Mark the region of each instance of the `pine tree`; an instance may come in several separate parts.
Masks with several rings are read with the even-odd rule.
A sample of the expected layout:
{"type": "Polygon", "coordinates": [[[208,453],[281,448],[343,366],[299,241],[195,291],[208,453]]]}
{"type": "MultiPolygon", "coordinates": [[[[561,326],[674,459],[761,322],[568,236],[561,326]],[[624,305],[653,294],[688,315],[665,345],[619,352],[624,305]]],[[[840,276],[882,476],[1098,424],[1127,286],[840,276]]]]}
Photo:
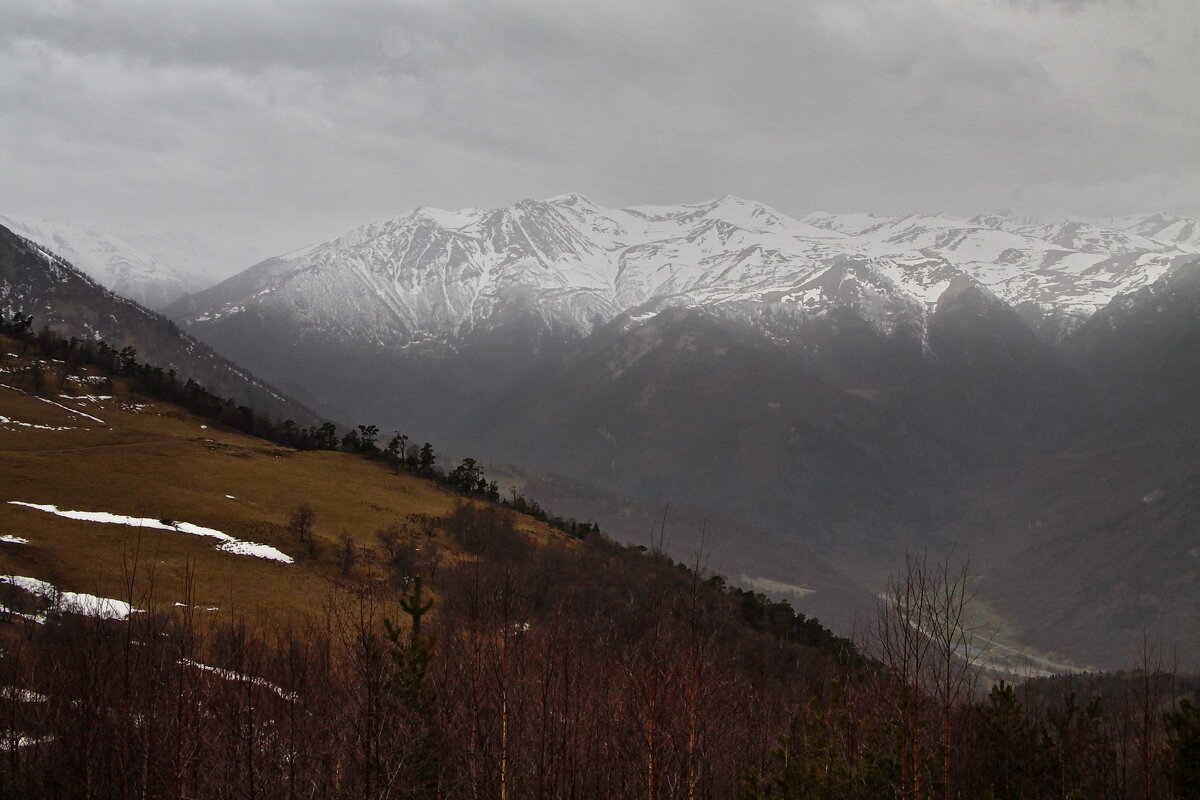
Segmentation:
{"type": "Polygon", "coordinates": [[[417,466],[420,473],[428,475],[433,471],[435,460],[435,456],[432,445],[428,442],[422,445],[419,452],[417,466]]]}
{"type": "Polygon", "coordinates": [[[1187,699],[1182,699],[1177,710],[1166,714],[1165,719],[1167,731],[1167,760],[1169,765],[1170,775],[1175,795],[1180,800],[1200,800],[1200,709],[1187,699]]]}
{"type": "Polygon", "coordinates": [[[400,609],[409,617],[407,637],[401,627],[385,619],[385,630],[391,658],[391,672],[385,688],[413,718],[414,751],[407,767],[414,797],[437,797],[440,770],[438,740],[438,719],[435,692],[426,677],[434,643],[433,638],[422,633],[422,619],[432,608],[433,600],[424,598],[422,576],[416,575],[406,595],[399,600],[400,609]]]}
{"type": "Polygon", "coordinates": [[[405,460],[409,437],[400,433],[397,431],[390,441],[385,449],[385,455],[387,459],[393,466],[395,472],[398,473],[405,460]]]}

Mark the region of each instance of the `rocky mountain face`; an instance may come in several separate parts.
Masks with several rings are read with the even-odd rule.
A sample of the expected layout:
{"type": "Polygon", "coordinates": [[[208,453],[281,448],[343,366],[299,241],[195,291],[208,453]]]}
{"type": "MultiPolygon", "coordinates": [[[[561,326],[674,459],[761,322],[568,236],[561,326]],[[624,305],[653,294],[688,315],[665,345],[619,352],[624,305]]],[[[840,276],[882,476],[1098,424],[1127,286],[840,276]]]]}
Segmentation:
{"type": "MultiPolygon", "coordinates": [[[[910,547],[974,551],[1031,634],[1052,645],[1066,623],[1024,602],[1035,573],[1058,594],[1057,609],[1090,596],[1093,586],[1069,563],[1056,575],[1019,566],[1053,535],[1064,553],[1112,530],[1142,501],[1142,483],[1162,482],[1181,466],[1200,468],[1178,436],[1195,399],[1193,278],[1200,249],[1189,221],[1157,216],[1096,223],[1033,224],[1004,218],[811,214],[799,221],[759,204],[730,197],[695,205],[606,209],[576,194],[491,210],[416,211],[268,261],[174,304],[168,312],[186,329],[288,391],[317,398],[332,415],[398,428],[458,452],[555,474],[645,504],[680,502],[702,519],[705,509],[763,532],[818,553],[841,574],[871,591],[910,547]]],[[[1105,624],[1071,644],[1096,664],[1130,642],[1129,603],[1101,604],[1105,624]]],[[[1138,617],[1144,627],[1175,617],[1186,575],[1166,581],[1160,616],[1138,617]]],[[[618,531],[641,517],[615,512],[601,522],[618,531]]],[[[804,575],[772,573],[770,579],[802,584],[804,575]]],[[[1167,531],[1163,554],[1179,546],[1179,534],[1167,531]]]]}
{"type": "Polygon", "coordinates": [[[212,282],[204,276],[218,265],[219,259],[199,242],[181,237],[173,239],[147,237],[135,242],[103,231],[93,226],[51,221],[29,217],[0,216],[0,224],[58,255],[106,288],[147,308],[160,310],[186,293],[200,290],[212,282]]]}
{"type": "Polygon", "coordinates": [[[47,326],[65,336],[102,339],[115,348],[134,347],[141,361],[177,371],[181,378],[193,378],[218,395],[228,397],[272,415],[307,424],[317,421],[313,412],[285,396],[187,334],[166,318],[110,291],[47,248],[0,226],[0,312],[7,316],[19,313],[33,316],[35,330],[47,326]]]}
{"type": "Polygon", "coordinates": [[[790,308],[810,318],[850,304],[881,331],[907,324],[919,327],[951,280],[966,275],[1012,306],[1029,306],[1067,330],[1120,294],[1154,281],[1179,258],[1200,251],[1186,235],[1165,242],[1129,231],[1105,230],[1081,223],[1041,226],[1018,225],[999,218],[896,217],[814,214],[798,221],[760,204],[729,197],[698,205],[606,209],[577,194],[542,201],[526,200],[506,208],[452,212],[423,208],[401,217],[359,228],[338,239],[271,259],[171,309],[171,314],[198,328],[216,328],[235,315],[283,317],[305,336],[422,349],[455,349],[462,340],[518,314],[531,314],[546,326],[585,335],[619,315],[647,307],[757,303],[790,308]]]}
{"type": "MultiPolygon", "coordinates": [[[[425,208],[268,261],[172,305],[167,314],[197,335],[281,386],[320,397],[342,416],[400,419],[446,436],[459,428],[454,417],[463,391],[482,384],[499,390],[523,368],[623,317],[634,324],[668,308],[699,307],[728,319],[742,321],[836,370],[859,368],[835,348],[858,335],[927,360],[929,324],[943,292],[966,281],[1009,305],[1043,340],[1057,344],[1111,298],[1150,283],[1196,250],[1185,235],[1163,242],[1140,234],[1078,224],[1035,227],[998,218],[897,217],[815,214],[798,221],[757,203],[731,197],[696,205],[607,209],[576,194],[491,210],[470,209],[454,212],[425,208]]],[[[910,361],[870,358],[882,370],[898,371],[910,361]]]]}

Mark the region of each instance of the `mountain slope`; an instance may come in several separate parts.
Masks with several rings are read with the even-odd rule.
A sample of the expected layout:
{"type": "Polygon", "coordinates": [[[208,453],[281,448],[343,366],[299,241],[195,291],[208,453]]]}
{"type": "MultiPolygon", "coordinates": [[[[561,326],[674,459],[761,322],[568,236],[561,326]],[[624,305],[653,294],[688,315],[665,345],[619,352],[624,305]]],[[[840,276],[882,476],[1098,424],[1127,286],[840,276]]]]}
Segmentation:
{"type": "Polygon", "coordinates": [[[1173,437],[1196,434],[1200,410],[1200,258],[1179,265],[1153,283],[1117,299],[1087,322],[1068,342],[1073,356],[1106,387],[1111,412],[1140,431],[1173,437]]]}
{"type": "Polygon", "coordinates": [[[134,347],[141,360],[174,370],[183,378],[192,377],[215,393],[261,409],[272,415],[290,417],[299,423],[316,420],[312,412],[274,390],[179,329],[167,319],[107,290],[47,249],[0,227],[0,312],[8,315],[20,313],[32,316],[35,329],[46,325],[63,335],[91,339],[100,338],[115,348],[134,347]]]}
{"type": "MultiPolygon", "coordinates": [[[[1121,516],[1174,470],[1196,471],[1195,455],[1166,442],[1170,425],[1138,425],[1161,418],[1187,425],[1196,396],[1190,346],[1196,310],[1183,301],[1175,312],[1146,305],[1143,343],[1126,354],[1102,335],[1107,319],[1138,296],[1161,298],[1160,285],[1183,286],[1195,249],[1181,227],[1154,231],[1141,223],[1031,225],[996,217],[813,215],[797,221],[759,204],[730,198],[694,205],[606,209],[576,194],[487,211],[423,209],[266,262],[173,306],[181,324],[280,385],[309,391],[350,416],[441,442],[451,450],[577,480],[645,507],[682,502],[696,519],[724,516],[815,553],[866,592],[875,592],[909,549],[978,553],[987,573],[1007,581],[985,590],[1052,643],[1066,607],[1094,596],[1086,575],[1070,562],[1027,564],[1053,536],[1066,553],[1119,534],[1121,516]],[[1041,610],[1021,600],[1028,595],[1052,604],[1041,610]]],[[[1123,629],[1102,626],[1073,640],[1096,664],[1130,643],[1123,629]]],[[[1123,594],[1104,614],[1127,614],[1131,600],[1123,594]]],[[[1183,596],[1173,589],[1163,601],[1174,615],[1183,596]]],[[[1142,568],[1134,551],[1128,570],[1142,568]]]]}
{"type": "MultiPolygon", "coordinates": [[[[1047,340],[1057,342],[1117,294],[1154,280],[1187,254],[1187,245],[1075,224],[1034,228],[998,218],[894,217],[814,214],[800,221],[757,203],[728,197],[702,204],[607,209],[577,194],[542,201],[526,200],[506,208],[452,212],[424,208],[270,260],[172,305],[168,313],[189,331],[293,394],[321,400],[332,414],[428,427],[431,434],[452,442],[460,423],[445,418],[466,409],[456,398],[482,391],[490,397],[507,391],[524,365],[556,353],[623,314],[635,317],[677,307],[699,306],[771,325],[774,316],[819,338],[823,319],[843,328],[854,318],[888,337],[926,339],[929,316],[952,281],[966,276],[1017,309],[1025,322],[1047,340]]],[[[796,345],[823,346],[813,339],[796,345]]]]}
{"type": "Polygon", "coordinates": [[[1113,221],[1114,226],[1158,241],[1190,247],[1200,247],[1200,223],[1193,219],[1181,216],[1157,213],[1147,216],[1134,216],[1121,218],[1113,221]]]}
{"type": "Polygon", "coordinates": [[[178,247],[174,248],[172,261],[154,254],[150,248],[135,244],[94,227],[32,218],[0,215],[0,224],[60,256],[109,290],[151,309],[160,310],[185,294],[204,288],[211,282],[197,272],[212,265],[187,258],[178,247]]]}
{"type": "Polygon", "coordinates": [[[1182,234],[1169,241],[1077,222],[1043,226],[1021,225],[999,218],[899,217],[815,214],[798,221],[760,204],[731,197],[694,205],[607,209],[577,194],[542,201],[526,200],[505,208],[451,212],[427,208],[351,231],[342,237],[274,258],[171,306],[168,314],[201,336],[230,341],[234,357],[252,364],[265,360],[252,342],[234,343],[251,331],[320,344],[351,345],[426,354],[451,352],[520,316],[556,339],[583,336],[617,316],[650,307],[743,303],[791,305],[813,317],[844,307],[838,294],[825,291],[847,259],[876,275],[868,292],[878,298],[881,316],[870,321],[886,329],[900,323],[921,327],[921,306],[929,310],[954,277],[966,274],[1021,312],[1046,338],[1058,340],[1115,296],[1151,282],[1198,247],[1182,234]],[[243,332],[239,338],[222,332],[235,327],[243,332]]]}

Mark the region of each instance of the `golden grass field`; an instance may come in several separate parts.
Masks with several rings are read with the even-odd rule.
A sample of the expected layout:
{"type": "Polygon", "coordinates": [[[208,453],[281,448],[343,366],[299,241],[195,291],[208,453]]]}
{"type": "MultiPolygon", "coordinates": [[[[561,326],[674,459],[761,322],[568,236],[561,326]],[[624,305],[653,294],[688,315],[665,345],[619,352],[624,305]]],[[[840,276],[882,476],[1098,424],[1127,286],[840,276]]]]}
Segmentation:
{"type": "MultiPolygon", "coordinates": [[[[415,514],[443,515],[465,500],[431,481],[393,472],[386,464],[346,453],[297,451],[237,433],[175,407],[132,396],[119,378],[110,389],[50,376],[41,399],[29,394],[28,357],[10,339],[0,341],[0,480],[0,534],[29,539],[29,544],[0,543],[0,572],[48,580],[60,589],[130,600],[129,574],[133,573],[133,605],[147,604],[146,590],[153,585],[155,601],[168,605],[182,598],[189,564],[194,569],[193,604],[277,619],[321,609],[345,586],[369,575],[376,531],[415,514]],[[217,540],[178,532],[67,519],[9,501],[54,505],[63,510],[100,511],[123,515],[188,522],[275,547],[297,559],[290,564],[216,550],[217,540]],[[305,558],[304,547],[285,529],[289,516],[302,502],[315,510],[316,559],[305,558]],[[334,549],[343,533],[359,547],[358,565],[348,578],[340,575],[334,549]],[[103,420],[102,424],[48,403],[45,399],[103,420]],[[113,399],[87,400],[77,395],[104,393],[113,399]]],[[[541,540],[560,535],[532,518],[519,517],[517,525],[541,540]]],[[[77,376],[97,375],[86,367],[77,376]]]]}

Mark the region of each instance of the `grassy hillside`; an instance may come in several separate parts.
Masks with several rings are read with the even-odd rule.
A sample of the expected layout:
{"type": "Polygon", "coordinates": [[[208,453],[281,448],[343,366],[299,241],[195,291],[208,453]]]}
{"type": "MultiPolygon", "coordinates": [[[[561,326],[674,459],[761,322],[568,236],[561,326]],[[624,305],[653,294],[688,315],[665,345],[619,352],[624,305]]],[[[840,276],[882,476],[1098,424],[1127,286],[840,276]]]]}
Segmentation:
{"type": "MultiPolygon", "coordinates": [[[[221,609],[289,613],[319,609],[338,584],[354,583],[380,569],[376,530],[403,523],[412,515],[442,516],[467,500],[437,484],[346,453],[294,450],[244,435],[171,406],[132,394],[126,382],[84,367],[61,378],[64,365],[43,361],[12,340],[0,337],[0,487],[0,534],[28,539],[28,544],[0,543],[0,572],[44,579],[63,589],[119,598],[127,596],[126,574],[134,570],[139,594],[153,585],[161,600],[174,600],[183,589],[185,570],[194,569],[194,604],[221,609]],[[225,532],[239,539],[271,545],[296,559],[292,564],[218,551],[213,539],[178,532],[68,519],[11,502],[191,523],[225,532]],[[302,503],[313,509],[315,555],[287,529],[288,519],[302,503]],[[344,535],[356,546],[356,566],[344,576],[337,561],[344,535]],[[40,361],[47,384],[42,397],[34,397],[30,366],[40,361]]],[[[516,526],[539,539],[562,536],[536,520],[518,515],[516,526]]],[[[446,558],[456,558],[452,543],[441,542],[446,558]]]]}

